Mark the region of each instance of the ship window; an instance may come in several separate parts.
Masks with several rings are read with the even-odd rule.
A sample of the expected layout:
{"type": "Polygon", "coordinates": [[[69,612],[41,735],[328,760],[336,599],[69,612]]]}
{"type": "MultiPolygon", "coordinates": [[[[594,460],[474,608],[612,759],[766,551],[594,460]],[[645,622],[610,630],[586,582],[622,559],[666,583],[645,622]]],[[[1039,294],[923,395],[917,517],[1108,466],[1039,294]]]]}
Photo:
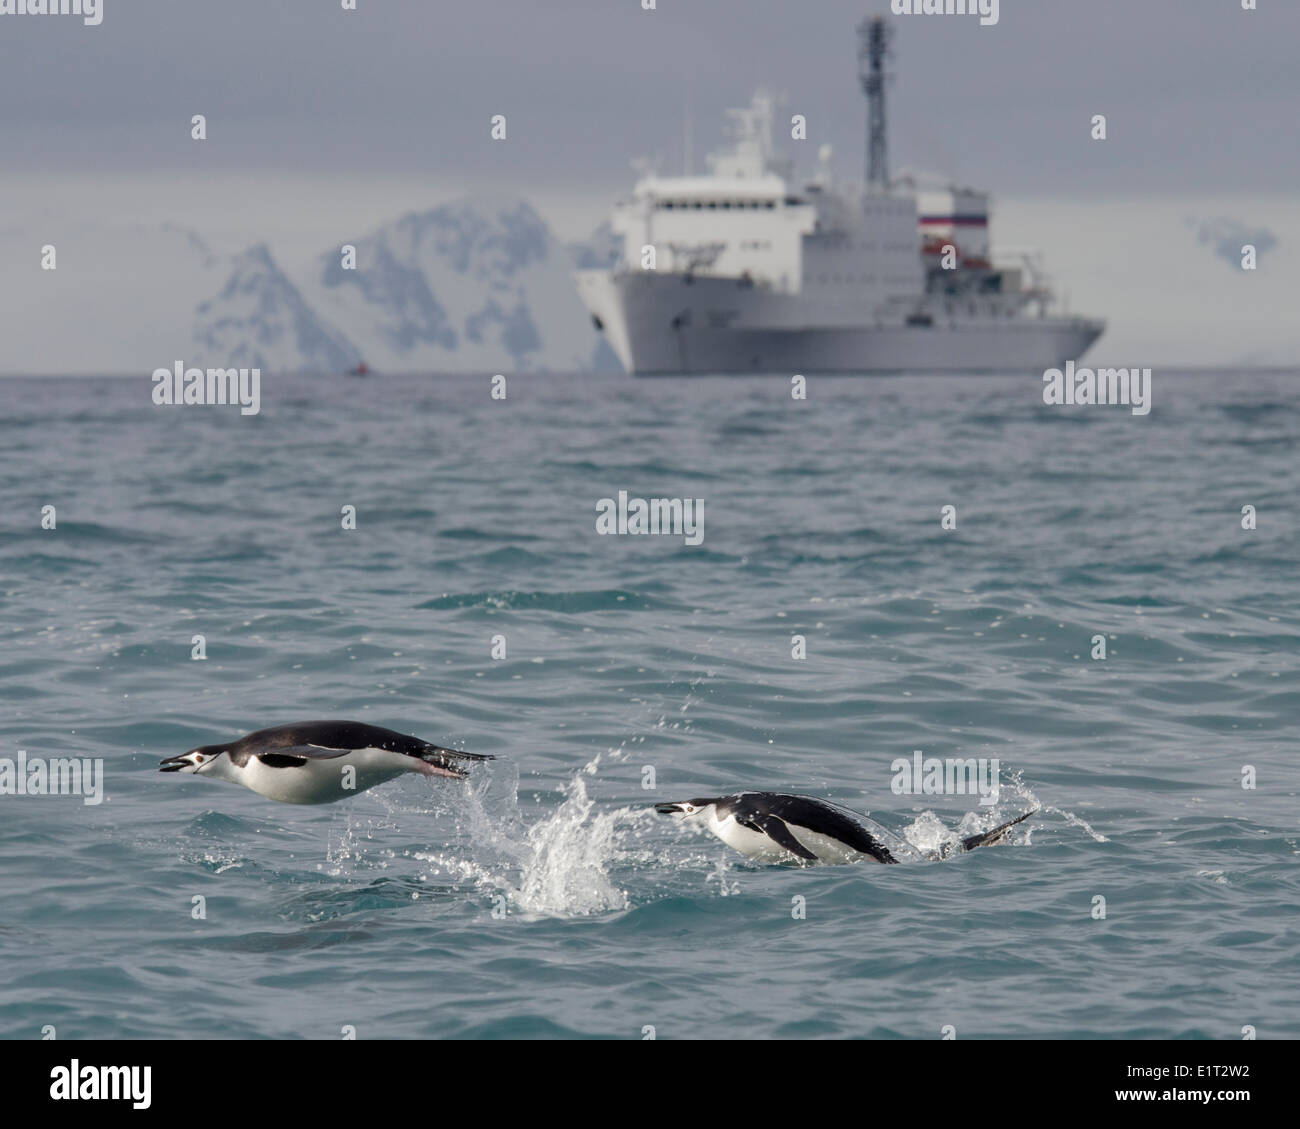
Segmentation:
{"type": "Polygon", "coordinates": [[[766,208],[770,210],[775,207],[775,202],[770,200],[766,202],[766,208]]]}
{"type": "Polygon", "coordinates": [[[730,201],[724,201],[721,205],[722,209],[730,210],[732,205],[730,201]]]}

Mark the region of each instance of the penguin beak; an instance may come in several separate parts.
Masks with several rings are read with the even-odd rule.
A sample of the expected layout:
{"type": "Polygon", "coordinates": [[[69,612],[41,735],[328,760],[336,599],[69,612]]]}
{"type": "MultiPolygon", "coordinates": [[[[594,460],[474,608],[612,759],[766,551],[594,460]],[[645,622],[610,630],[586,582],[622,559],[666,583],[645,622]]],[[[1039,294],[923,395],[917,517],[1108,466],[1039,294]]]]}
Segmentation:
{"type": "Polygon", "coordinates": [[[657,813],[665,815],[683,815],[687,814],[685,807],[682,803],[672,802],[663,802],[655,805],[655,809],[657,813]]]}
{"type": "Polygon", "coordinates": [[[197,772],[201,762],[195,752],[192,751],[165,759],[160,762],[160,772],[187,772],[192,773],[197,772]]]}
{"type": "Polygon", "coordinates": [[[435,776],[456,779],[466,779],[469,775],[469,771],[456,762],[490,760],[495,758],[489,755],[471,753],[435,746],[428,746],[427,750],[415,762],[415,770],[426,776],[435,776]]]}

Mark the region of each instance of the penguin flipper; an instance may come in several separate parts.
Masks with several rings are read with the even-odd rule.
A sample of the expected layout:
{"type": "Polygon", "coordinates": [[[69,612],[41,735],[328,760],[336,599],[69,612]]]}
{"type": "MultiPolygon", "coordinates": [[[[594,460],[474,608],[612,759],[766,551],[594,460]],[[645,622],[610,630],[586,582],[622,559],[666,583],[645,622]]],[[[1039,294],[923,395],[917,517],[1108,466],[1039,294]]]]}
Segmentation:
{"type": "Polygon", "coordinates": [[[807,861],[817,861],[817,855],[811,851],[797,840],[784,822],[776,815],[766,814],[754,817],[753,821],[740,821],[745,825],[766,835],[784,849],[807,861]]]}
{"type": "Polygon", "coordinates": [[[1038,812],[1041,809],[1034,809],[992,830],[962,839],[962,846],[964,850],[971,850],[981,846],[993,845],[1003,840],[1008,830],[1038,812]]]}
{"type": "Polygon", "coordinates": [[[348,755],[353,749],[330,749],[309,745],[303,746],[286,746],[267,753],[253,754],[262,764],[272,768],[301,767],[312,759],[333,759],[348,755]]]}

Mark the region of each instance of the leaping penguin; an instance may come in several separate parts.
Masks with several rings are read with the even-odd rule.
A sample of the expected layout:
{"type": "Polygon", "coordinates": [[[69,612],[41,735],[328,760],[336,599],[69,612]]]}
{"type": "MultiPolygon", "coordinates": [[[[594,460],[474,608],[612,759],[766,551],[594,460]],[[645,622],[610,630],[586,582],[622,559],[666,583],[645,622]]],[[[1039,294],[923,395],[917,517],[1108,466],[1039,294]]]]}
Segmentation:
{"type": "Polygon", "coordinates": [[[494,757],[444,748],[382,727],[351,721],[317,720],[258,730],[228,744],[203,746],[160,761],[160,771],[195,774],[238,783],[270,799],[293,804],[325,804],[344,799],[407,772],[460,779],[468,774],[454,762],[490,760],[494,757]]]}
{"type": "MultiPolygon", "coordinates": [[[[766,792],[749,791],[726,796],[656,804],[657,813],[704,820],[712,833],[748,858],[767,863],[798,861],[803,864],[853,862],[865,856],[883,864],[899,863],[878,834],[869,829],[863,816],[817,798],[766,792]]],[[[1029,812],[992,830],[964,838],[960,844],[965,851],[999,842],[1009,829],[1035,813],[1029,812]]]]}

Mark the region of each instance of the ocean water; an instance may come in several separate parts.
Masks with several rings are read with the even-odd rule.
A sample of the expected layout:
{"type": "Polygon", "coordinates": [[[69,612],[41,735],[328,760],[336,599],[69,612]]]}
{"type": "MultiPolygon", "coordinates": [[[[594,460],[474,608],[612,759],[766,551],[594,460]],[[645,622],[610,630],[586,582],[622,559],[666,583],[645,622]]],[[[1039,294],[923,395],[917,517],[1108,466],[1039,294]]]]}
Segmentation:
{"type": "Polygon", "coordinates": [[[104,798],[0,795],[0,1035],[61,1037],[546,1037],[671,1038],[894,1037],[1190,1037],[1300,1037],[1300,568],[1300,373],[1155,373],[1154,410],[1044,407],[1037,378],[813,379],[802,403],[781,379],[510,378],[505,402],[490,398],[488,378],[264,378],[259,416],[221,407],[156,408],[147,379],[0,380],[0,756],[103,758],[104,798]],[[331,806],[281,806],[231,784],[156,772],[159,758],[273,724],[318,717],[356,718],[498,757],[463,783],[406,777],[331,806]],[[811,793],[868,812],[918,857],[963,832],[1040,808],[1004,845],[939,860],[813,868],[753,865],[715,839],[654,813],[651,804],[750,788],[811,793]],[[992,810],[970,796],[894,794],[891,762],[916,750],[933,757],[998,758],[1002,790],[992,810]],[[618,494],[704,499],[704,538],[596,535],[596,502],[618,494]]]}

